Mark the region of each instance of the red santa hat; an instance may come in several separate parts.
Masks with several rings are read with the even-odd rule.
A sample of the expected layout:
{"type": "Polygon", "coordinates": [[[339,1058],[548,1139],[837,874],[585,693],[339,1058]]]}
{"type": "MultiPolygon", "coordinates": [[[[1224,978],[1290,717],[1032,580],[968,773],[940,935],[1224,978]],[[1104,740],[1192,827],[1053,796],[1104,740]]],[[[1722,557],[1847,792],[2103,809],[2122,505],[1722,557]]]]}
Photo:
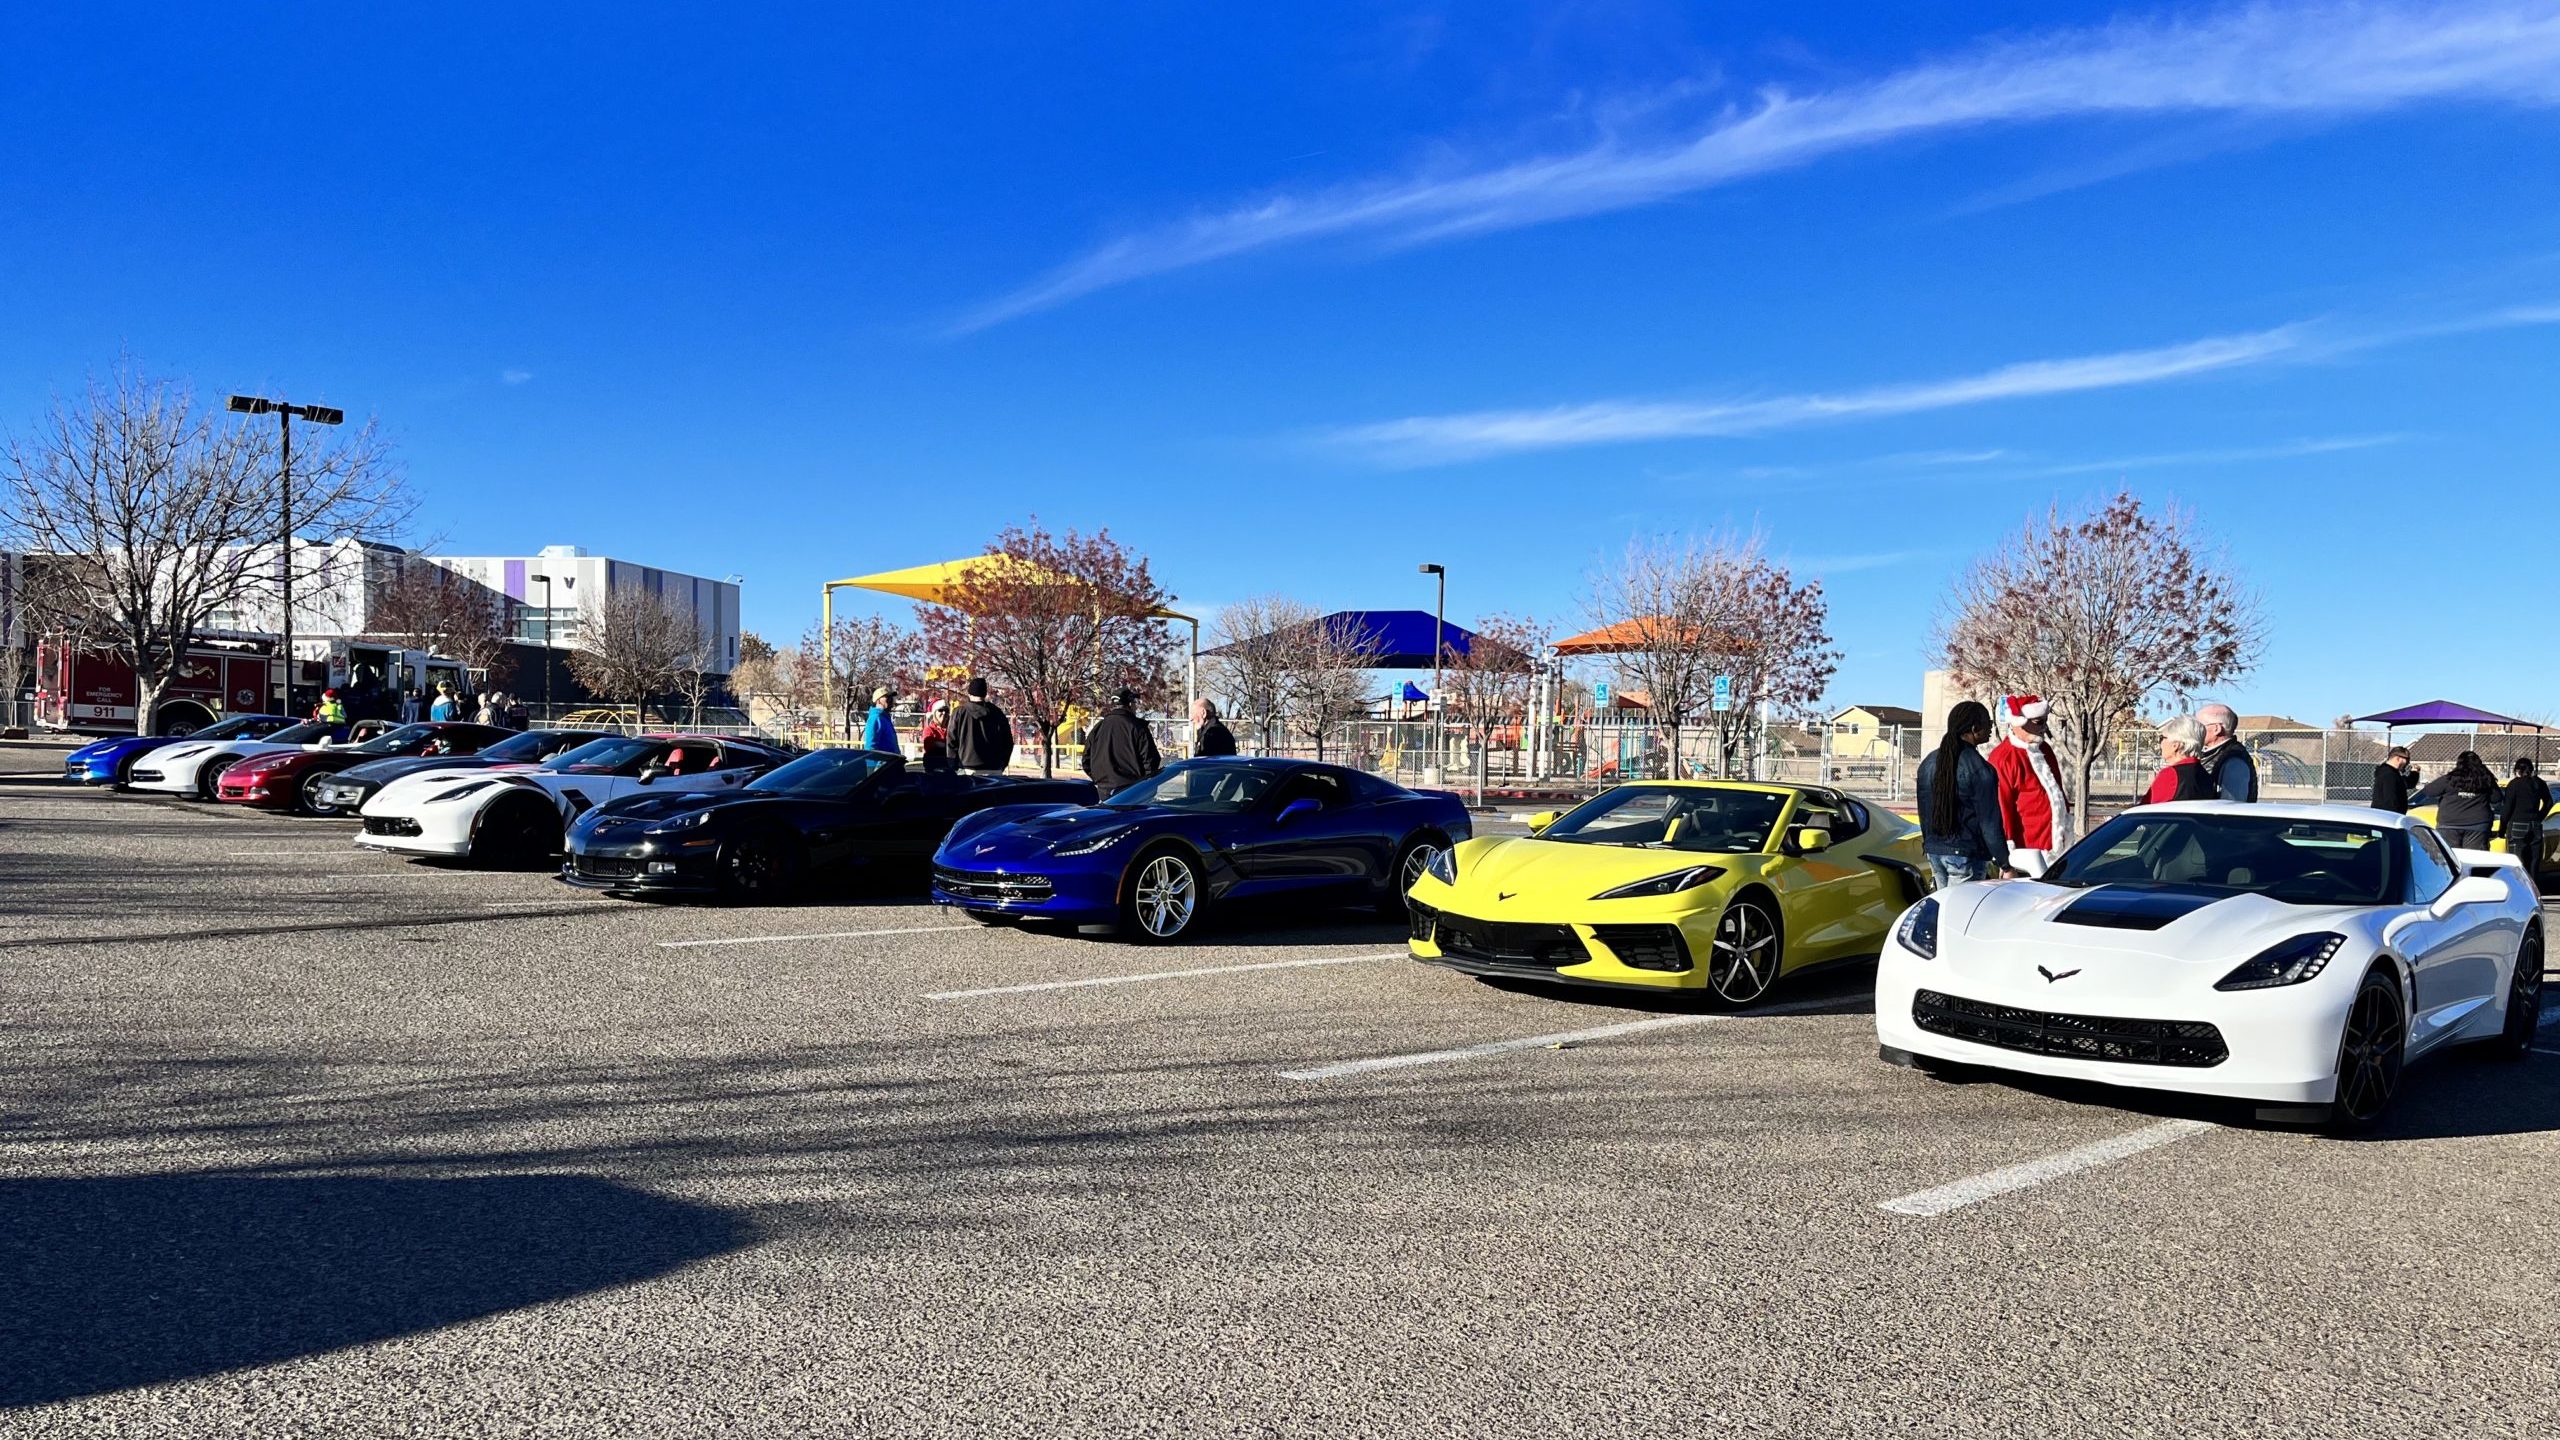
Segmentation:
{"type": "Polygon", "coordinates": [[[2040,697],[2029,695],[2012,695],[2003,697],[2001,704],[2001,711],[2004,722],[2009,728],[2016,728],[2028,722],[2049,715],[2049,707],[2040,697]]]}

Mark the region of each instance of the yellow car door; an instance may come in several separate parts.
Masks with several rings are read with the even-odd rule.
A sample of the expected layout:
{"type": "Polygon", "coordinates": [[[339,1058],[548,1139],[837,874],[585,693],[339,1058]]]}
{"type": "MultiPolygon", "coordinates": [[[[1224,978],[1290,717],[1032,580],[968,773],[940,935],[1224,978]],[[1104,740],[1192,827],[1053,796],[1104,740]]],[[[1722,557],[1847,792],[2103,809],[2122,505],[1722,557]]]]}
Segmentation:
{"type": "Polygon", "coordinates": [[[1800,793],[1773,842],[1779,856],[1768,869],[1766,878],[1779,895],[1787,945],[1786,969],[1875,952],[1881,934],[1902,907],[1902,888],[1894,875],[1864,859],[1852,844],[1865,828],[1850,805],[1836,797],[1800,793]],[[1816,849],[1799,844],[1799,830],[1814,829],[1832,837],[1830,846],[1816,849]]]}

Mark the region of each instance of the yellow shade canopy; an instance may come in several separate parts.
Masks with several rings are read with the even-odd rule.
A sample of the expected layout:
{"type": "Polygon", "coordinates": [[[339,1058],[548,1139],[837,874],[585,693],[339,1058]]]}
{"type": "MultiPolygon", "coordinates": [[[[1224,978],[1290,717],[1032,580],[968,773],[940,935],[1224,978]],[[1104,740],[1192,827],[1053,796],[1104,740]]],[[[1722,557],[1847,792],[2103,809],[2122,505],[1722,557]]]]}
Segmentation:
{"type": "MultiPolygon", "coordinates": [[[[1005,554],[986,554],[829,582],[828,588],[859,588],[958,609],[952,597],[956,589],[1001,567],[1019,567],[1036,573],[1036,567],[1005,554]]],[[[1160,607],[1150,612],[1151,617],[1190,622],[1194,617],[1160,607]]],[[[1064,584],[1066,577],[1054,577],[1064,584]]]]}

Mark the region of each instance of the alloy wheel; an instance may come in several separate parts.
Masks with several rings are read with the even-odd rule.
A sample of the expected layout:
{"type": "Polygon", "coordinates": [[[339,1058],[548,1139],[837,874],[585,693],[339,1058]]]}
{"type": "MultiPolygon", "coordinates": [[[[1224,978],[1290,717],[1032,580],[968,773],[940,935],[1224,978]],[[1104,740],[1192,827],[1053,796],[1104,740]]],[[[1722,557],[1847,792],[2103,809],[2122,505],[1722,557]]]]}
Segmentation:
{"type": "Polygon", "coordinates": [[[2335,1105],[2342,1119],[2356,1126],[2366,1125],[2383,1114],[2395,1096],[2403,1058],[2406,1029],[2396,986],[2385,977],[2369,977],[2357,994],[2345,1026],[2340,1055],[2335,1105]]]}
{"type": "Polygon", "coordinates": [[[1408,851],[1401,870],[1397,895],[1399,900],[1425,873],[1440,853],[1440,848],[1427,842],[1418,842],[1408,851]]]}
{"type": "Polygon", "coordinates": [[[2529,1053],[2541,1025],[2545,962],[2543,934],[2539,928],[2529,928],[2520,944],[2512,971],[2501,1045],[2501,1052],[2516,1059],[2529,1053]]]}
{"type": "Polygon", "coordinates": [[[744,894],[760,894],[772,884],[777,868],[774,856],[766,846],[756,840],[743,840],[730,851],[726,866],[727,876],[735,890],[744,894]]]}
{"type": "Polygon", "coordinates": [[[1164,939],[1179,935],[1191,922],[1198,905],[1197,881],[1189,865],[1175,855],[1155,856],[1141,868],[1135,890],[1135,908],[1139,925],[1153,938],[1164,939]]]}
{"type": "Polygon", "coordinates": [[[1735,1005],[1747,1005],[1765,996],[1776,982],[1781,961],[1778,928],[1754,901],[1738,900],[1729,905],[1719,921],[1711,945],[1708,975],[1709,988],[1718,998],[1735,1005]]]}

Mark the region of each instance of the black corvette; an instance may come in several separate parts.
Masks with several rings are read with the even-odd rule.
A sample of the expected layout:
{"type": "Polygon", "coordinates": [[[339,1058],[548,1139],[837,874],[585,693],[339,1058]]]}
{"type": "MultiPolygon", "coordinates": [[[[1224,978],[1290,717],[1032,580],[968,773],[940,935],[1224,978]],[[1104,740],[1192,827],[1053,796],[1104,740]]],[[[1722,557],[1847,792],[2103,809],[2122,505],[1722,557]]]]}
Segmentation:
{"type": "Polygon", "coordinates": [[[715,894],[738,900],[780,899],[820,875],[843,881],[866,875],[923,886],[931,857],[955,821],[998,804],[1093,804],[1095,788],[1085,781],[971,776],[912,768],[900,756],[837,747],[818,751],[775,769],[732,792],[627,795],[581,815],[567,832],[562,881],[580,887],[626,894],[715,894]]]}

